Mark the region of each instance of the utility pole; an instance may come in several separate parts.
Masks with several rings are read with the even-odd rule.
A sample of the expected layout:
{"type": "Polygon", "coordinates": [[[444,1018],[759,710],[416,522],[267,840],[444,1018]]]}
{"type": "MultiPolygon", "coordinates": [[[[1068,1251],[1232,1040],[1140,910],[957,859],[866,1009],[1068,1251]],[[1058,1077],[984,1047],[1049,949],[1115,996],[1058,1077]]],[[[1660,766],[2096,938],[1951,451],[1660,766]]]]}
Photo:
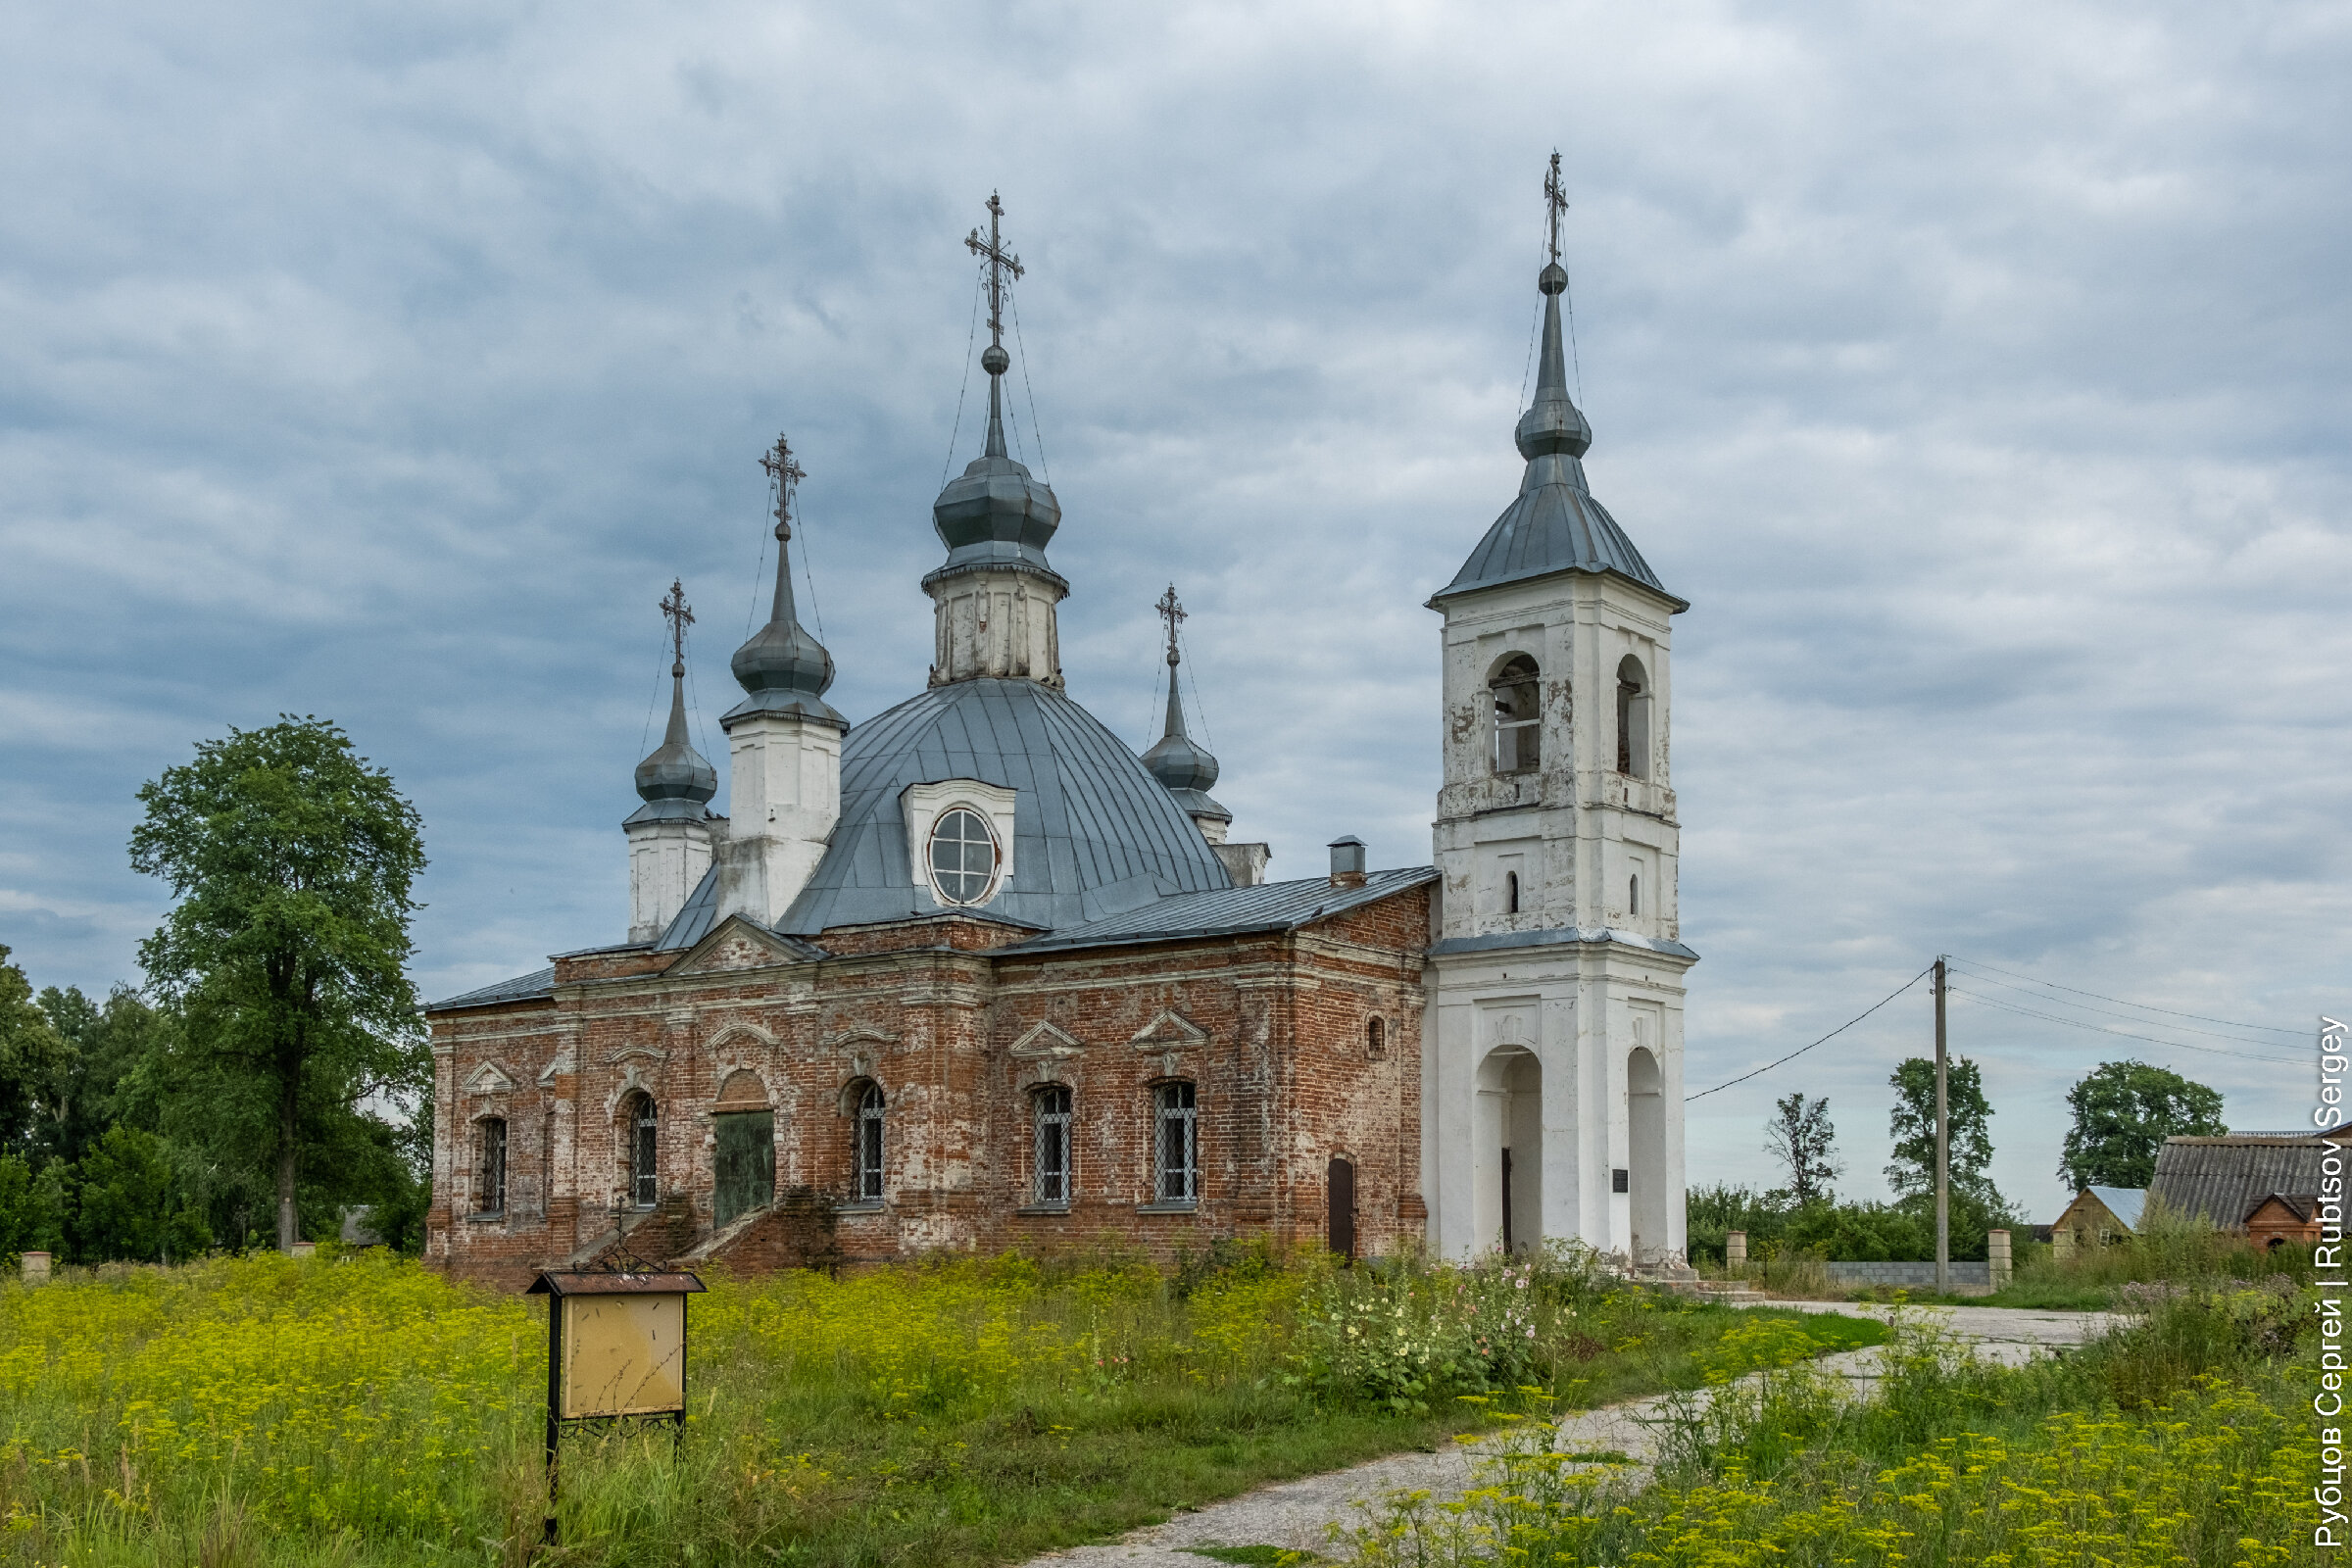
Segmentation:
{"type": "Polygon", "coordinates": [[[1936,1288],[1940,1295],[1949,1289],[1949,1148],[1946,1031],[1946,963],[1940,955],[1934,964],[1935,1048],[1936,1052],[1936,1288]]]}

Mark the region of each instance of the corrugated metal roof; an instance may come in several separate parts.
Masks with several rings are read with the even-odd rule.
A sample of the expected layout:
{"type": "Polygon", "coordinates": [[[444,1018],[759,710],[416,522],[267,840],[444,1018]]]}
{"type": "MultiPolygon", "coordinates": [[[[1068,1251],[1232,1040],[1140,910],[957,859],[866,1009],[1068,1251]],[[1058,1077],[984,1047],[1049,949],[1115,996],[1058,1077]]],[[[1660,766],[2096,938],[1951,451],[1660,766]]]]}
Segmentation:
{"type": "Polygon", "coordinates": [[[438,1011],[463,1007],[487,1005],[552,995],[552,988],[555,971],[552,965],[529,973],[427,1005],[426,1011],[438,1011]]]}
{"type": "Polygon", "coordinates": [[[811,881],[777,925],[778,931],[812,936],[830,927],[886,921],[940,911],[927,883],[918,885],[910,869],[900,796],[911,784],[966,777],[1015,791],[1014,874],[983,911],[1055,931],[1101,920],[1177,894],[1223,891],[1231,880],[1200,831],[1132,751],[1075,702],[1029,679],[974,679],[936,686],[853,729],[843,745],[841,817],[811,881]]]}
{"type": "Polygon", "coordinates": [[[716,920],[717,867],[713,865],[705,872],[679,912],[656,943],[657,951],[680,950],[692,947],[707,935],[716,920]]]}
{"type": "Polygon", "coordinates": [[[1581,463],[1572,457],[1548,457],[1530,461],[1529,482],[1493,524],[1452,580],[1433,598],[1433,603],[1465,592],[1565,571],[1611,572],[1649,588],[1686,610],[1688,604],[1669,592],[1612,516],[1587,490],[1581,463]],[[1563,475],[1541,483],[1550,472],[1563,475]]]}
{"type": "Polygon", "coordinates": [[[2128,1228],[2136,1231],[2147,1198],[2147,1189],[2125,1189],[2093,1185],[2087,1189],[2119,1220],[2128,1228]]]}
{"type": "Polygon", "coordinates": [[[2321,1159],[2331,1150],[2327,1140],[2300,1135],[2278,1137],[2230,1135],[2220,1137],[2172,1137],[2160,1150],[2149,1195],[2175,1212],[2204,1216],[2219,1229],[2240,1229],[2253,1206],[2273,1193],[2305,1194],[2319,1192],[2321,1159]]]}
{"type": "Polygon", "coordinates": [[[1409,867],[1370,873],[1361,888],[1336,889],[1326,877],[1166,897],[1146,906],[999,951],[1009,954],[1288,929],[1369,904],[1430,881],[1438,876],[1434,867],[1409,867]]]}

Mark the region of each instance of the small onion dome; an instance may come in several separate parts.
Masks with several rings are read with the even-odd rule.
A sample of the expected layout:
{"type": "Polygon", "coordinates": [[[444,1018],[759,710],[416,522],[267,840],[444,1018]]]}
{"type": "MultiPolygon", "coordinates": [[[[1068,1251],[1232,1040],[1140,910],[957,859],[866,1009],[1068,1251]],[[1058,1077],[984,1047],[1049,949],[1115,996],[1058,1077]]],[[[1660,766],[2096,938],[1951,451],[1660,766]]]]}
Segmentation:
{"type": "Polygon", "coordinates": [[[1171,656],[1169,695],[1165,730],[1161,739],[1142,755],[1143,766],[1174,796],[1189,814],[1230,822],[1233,814],[1205,793],[1217,780],[1220,770],[1216,758],[1186,733],[1176,675],[1176,661],[1171,656]]]}
{"type": "Polygon", "coordinates": [[[847,732],[850,722],[822,700],[835,677],[835,666],[828,651],[799,622],[791,585],[787,527],[779,522],[777,573],[770,620],[735,651],[730,662],[732,672],[748,696],[721,717],[722,728],[753,712],[778,712],[828,722],[847,732]]]}
{"type": "Polygon", "coordinates": [[[984,452],[942,490],[933,506],[935,529],[950,553],[946,562],[925,580],[965,568],[1002,565],[1025,569],[1066,589],[1066,582],[1051,568],[1044,551],[1059,526],[1060,510],[1053,490],[1007,454],[1001,406],[1002,350],[992,347],[984,364],[990,374],[990,414],[984,452]]]}
{"type": "Polygon", "coordinates": [[[678,803],[694,809],[667,814],[701,816],[700,808],[716,796],[717,781],[713,766],[690,745],[683,697],[683,664],[672,662],[673,701],[662,744],[637,765],[634,776],[637,793],[648,804],[678,803]]]}

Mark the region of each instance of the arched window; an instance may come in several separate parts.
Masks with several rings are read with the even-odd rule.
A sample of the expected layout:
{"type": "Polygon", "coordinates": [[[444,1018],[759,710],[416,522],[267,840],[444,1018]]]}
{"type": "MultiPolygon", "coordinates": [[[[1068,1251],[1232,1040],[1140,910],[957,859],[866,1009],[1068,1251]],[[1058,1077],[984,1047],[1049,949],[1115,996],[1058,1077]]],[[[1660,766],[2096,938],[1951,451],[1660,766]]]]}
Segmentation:
{"type": "Polygon", "coordinates": [[[1074,1159],[1072,1140],[1072,1094],[1067,1086],[1048,1085],[1037,1089],[1032,1097],[1033,1130],[1033,1169],[1031,1202],[1042,1207],[1066,1207],[1071,1200],[1074,1159]]]}
{"type": "Polygon", "coordinates": [[[1640,877],[1638,873],[1629,877],[1629,914],[1638,916],[1642,912],[1640,877]]]}
{"type": "Polygon", "coordinates": [[[881,1202],[883,1194],[885,1096],[878,1084],[867,1080],[858,1094],[855,1112],[853,1197],[858,1202],[881,1202]]]}
{"type": "Polygon", "coordinates": [[[1169,1204],[1190,1204],[1198,1201],[1199,1186],[1198,1115],[1196,1086],[1187,1080],[1160,1084],[1154,1088],[1153,1201],[1169,1204]]]}
{"type": "Polygon", "coordinates": [[[624,1109],[624,1125],[628,1153],[628,1200],[632,1207],[649,1210],[659,1202],[659,1127],[657,1106],[649,1095],[640,1092],[631,1096],[624,1109]]]}
{"type": "Polygon", "coordinates": [[[491,1117],[477,1121],[475,1139],[476,1172],[476,1213],[484,1216],[504,1214],[506,1206],[508,1149],[508,1124],[503,1118],[491,1117]]]}
{"type": "Polygon", "coordinates": [[[973,906],[987,901],[992,889],[1001,858],[993,830],[980,812],[960,806],[941,813],[931,832],[928,859],[934,890],[942,903],[973,906]]]}
{"type": "Polygon", "coordinates": [[[1520,910],[1520,886],[1518,873],[1515,871],[1505,872],[1504,885],[1504,913],[1516,915],[1520,910]]]}
{"type": "Polygon", "coordinates": [[[1379,1016],[1373,1016],[1367,1022],[1367,1051],[1368,1058],[1375,1061],[1385,1059],[1387,1051],[1385,1019],[1379,1016]]]}
{"type": "Polygon", "coordinates": [[[1539,769],[1542,758],[1541,738],[1540,670],[1533,658],[1517,654],[1503,662],[1489,679],[1494,717],[1494,769],[1498,775],[1539,769]]]}
{"type": "Polygon", "coordinates": [[[1629,655],[1621,661],[1618,672],[1618,772],[1646,780],[1650,775],[1649,693],[1646,674],[1640,661],[1629,655]]]}

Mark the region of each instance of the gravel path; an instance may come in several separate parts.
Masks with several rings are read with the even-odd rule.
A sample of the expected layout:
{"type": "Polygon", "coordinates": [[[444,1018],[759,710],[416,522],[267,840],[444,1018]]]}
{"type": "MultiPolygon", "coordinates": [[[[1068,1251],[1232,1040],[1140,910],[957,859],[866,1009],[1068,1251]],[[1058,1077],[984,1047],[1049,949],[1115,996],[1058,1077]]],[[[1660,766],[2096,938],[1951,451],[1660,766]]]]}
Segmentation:
{"type": "MultiPolygon", "coordinates": [[[[1188,1547],[1267,1545],[1320,1551],[1329,1524],[1358,1519],[1361,1504],[1374,1504],[1394,1491],[1425,1489],[1441,1501],[1467,1490],[1484,1443],[1446,1445],[1436,1452],[1394,1455],[1338,1471],[1259,1489],[1131,1533],[1115,1542],[1063,1550],[1032,1560],[1043,1568],[1207,1568],[1210,1561],[1188,1547]]],[[[1905,1307],[1911,1314],[1931,1317],[1958,1338],[1974,1343],[1981,1356],[2016,1365],[2047,1350],[2082,1345],[2120,1320],[2115,1314],[2051,1312],[2009,1307],[1905,1307]]],[[[1653,1425],[1670,1396],[1636,1400],[1572,1416],[1559,1426],[1558,1446],[1564,1451],[1619,1451],[1642,1463],[1656,1456],[1653,1425]]],[[[1869,1348],[1826,1356],[1815,1365],[1847,1381],[1856,1396],[1865,1394],[1876,1384],[1880,1351],[1869,1348]]],[[[1760,1301],[1753,1304],[1885,1318],[1890,1309],[1869,1303],[1760,1301]]]]}

